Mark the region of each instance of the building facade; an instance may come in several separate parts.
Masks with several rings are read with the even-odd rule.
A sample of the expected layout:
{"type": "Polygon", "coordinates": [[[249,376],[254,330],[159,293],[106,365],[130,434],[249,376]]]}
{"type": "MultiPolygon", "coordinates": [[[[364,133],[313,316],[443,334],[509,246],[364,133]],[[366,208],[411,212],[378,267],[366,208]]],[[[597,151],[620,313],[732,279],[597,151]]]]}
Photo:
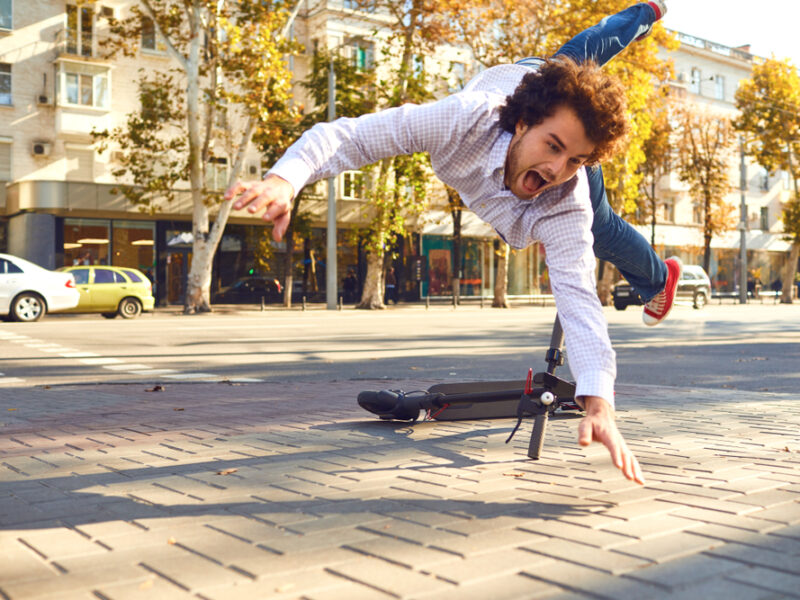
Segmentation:
{"type": "MultiPolygon", "coordinates": [[[[101,48],[111,17],[124,17],[135,2],[128,0],[81,3],[58,0],[5,0],[0,3],[0,177],[0,248],[49,268],[75,264],[108,264],[138,268],[152,277],[158,304],[182,304],[192,253],[192,207],[188,190],[179,190],[172,201],[156,201],[148,212],[126,201],[112,172],[119,164],[119,153],[112,148],[101,153],[90,133],[123,125],[128,114],[138,109],[138,71],[169,69],[172,60],[153,30],[144,28],[136,56],[105,59],[101,48]]],[[[443,192],[432,182],[432,208],[410,224],[411,234],[396,242],[392,260],[403,300],[450,295],[454,276],[460,279],[463,296],[492,296],[498,243],[493,231],[466,209],[463,215],[461,265],[453,266],[452,221],[443,192]]],[[[358,66],[367,67],[389,47],[384,31],[390,17],[350,0],[334,0],[304,5],[293,24],[293,33],[306,52],[289,60],[295,77],[296,102],[309,105],[300,82],[308,76],[313,49],[321,47],[342,51],[358,66]]],[[[677,75],[673,86],[695,101],[734,111],[733,95],[740,80],[748,77],[753,57],[742,49],[732,49],[680,34],[681,49],[671,54],[677,75]]],[[[786,245],[781,239],[780,209],[788,193],[788,176],[771,176],[750,164],[747,189],[748,255],[764,282],[772,278],[784,260],[786,245]]],[[[266,242],[262,221],[241,212],[231,215],[215,259],[211,293],[255,272],[282,279],[284,244],[271,244],[269,266],[257,258],[266,242]]],[[[338,290],[354,300],[359,290],[352,291],[353,274],[360,285],[366,270],[365,253],[356,231],[364,223],[363,173],[347,171],[333,180],[337,199],[338,290]]],[[[664,256],[678,253],[688,262],[696,262],[702,245],[697,210],[684,187],[673,173],[660,181],[656,246],[664,256]]],[[[312,231],[300,242],[293,266],[297,296],[324,299],[327,204],[327,182],[309,187],[304,206],[312,231]]],[[[477,68],[466,48],[444,47],[432,57],[418,58],[417,67],[426,71],[440,95],[457,91],[477,68]]],[[[508,267],[510,296],[525,296],[549,292],[543,249],[536,247],[512,253],[508,267]]],[[[715,255],[711,274],[720,289],[736,286],[737,231],[712,243],[715,255]]],[[[207,187],[221,191],[227,184],[229,159],[217,156],[206,168],[207,187]]],[[[244,179],[260,178],[266,166],[257,151],[250,150],[245,162],[244,179]]],[[[738,181],[737,165],[731,164],[732,181],[738,181]]],[[[732,193],[730,201],[738,206],[738,193],[732,193]]]]}

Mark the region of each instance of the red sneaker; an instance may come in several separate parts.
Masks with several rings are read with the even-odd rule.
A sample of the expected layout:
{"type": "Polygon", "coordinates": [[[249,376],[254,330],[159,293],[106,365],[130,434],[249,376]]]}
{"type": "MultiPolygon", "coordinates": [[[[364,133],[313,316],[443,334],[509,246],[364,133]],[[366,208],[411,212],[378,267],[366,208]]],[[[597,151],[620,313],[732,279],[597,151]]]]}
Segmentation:
{"type": "Polygon", "coordinates": [[[679,258],[673,257],[665,261],[668,271],[665,288],[658,294],[645,304],[643,314],[643,320],[646,325],[651,326],[655,326],[666,318],[672,308],[678,282],[682,269],[682,264],[679,258]]]}

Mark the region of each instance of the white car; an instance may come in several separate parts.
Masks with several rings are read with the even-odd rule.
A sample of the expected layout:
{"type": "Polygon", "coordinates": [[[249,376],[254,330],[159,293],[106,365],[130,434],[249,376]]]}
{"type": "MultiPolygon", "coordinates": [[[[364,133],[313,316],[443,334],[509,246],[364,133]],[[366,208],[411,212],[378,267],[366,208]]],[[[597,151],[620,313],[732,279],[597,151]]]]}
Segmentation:
{"type": "Polygon", "coordinates": [[[71,274],[47,270],[19,257],[0,253],[0,317],[8,317],[17,321],[36,321],[49,311],[65,310],[77,306],[80,296],[71,274]]]}

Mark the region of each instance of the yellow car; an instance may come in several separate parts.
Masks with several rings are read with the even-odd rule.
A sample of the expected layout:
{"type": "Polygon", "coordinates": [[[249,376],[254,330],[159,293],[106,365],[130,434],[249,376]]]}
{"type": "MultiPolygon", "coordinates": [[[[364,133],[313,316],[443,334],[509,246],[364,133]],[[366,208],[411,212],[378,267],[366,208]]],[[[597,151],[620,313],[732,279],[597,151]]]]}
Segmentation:
{"type": "Polygon", "coordinates": [[[114,318],[118,315],[126,319],[135,318],[143,311],[152,311],[154,307],[154,298],[152,294],[152,285],[147,276],[138,270],[125,267],[99,266],[71,266],[58,269],[73,275],[76,287],[81,295],[77,307],[60,312],[69,313],[81,313],[98,312],[107,318],[114,318]]]}

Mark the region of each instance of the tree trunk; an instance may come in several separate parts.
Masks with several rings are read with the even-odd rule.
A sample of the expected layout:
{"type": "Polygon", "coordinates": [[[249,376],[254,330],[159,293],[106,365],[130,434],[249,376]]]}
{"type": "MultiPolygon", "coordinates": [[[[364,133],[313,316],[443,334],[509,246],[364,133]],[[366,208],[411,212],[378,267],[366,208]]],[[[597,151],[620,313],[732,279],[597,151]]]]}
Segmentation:
{"type": "Polygon", "coordinates": [[[293,272],[294,246],[294,231],[291,222],[286,232],[285,237],[286,249],[284,257],[284,278],[283,303],[285,307],[290,308],[292,304],[293,272]]]}
{"type": "Polygon", "coordinates": [[[497,266],[494,290],[494,297],[492,306],[498,308],[509,308],[510,305],[507,299],[508,267],[508,262],[510,254],[510,249],[509,245],[501,241],[499,249],[497,253],[497,266]]]}
{"type": "Polygon", "coordinates": [[[612,294],[614,270],[610,264],[602,260],[598,260],[599,264],[596,290],[602,306],[608,306],[612,304],[612,294]]]}
{"type": "Polygon", "coordinates": [[[784,272],[782,290],[781,303],[786,304],[792,304],[792,291],[796,284],[795,280],[798,258],[800,255],[800,240],[794,240],[790,249],[788,261],[784,272]]]}
{"type": "Polygon", "coordinates": [[[655,248],[655,238],[657,215],[657,201],[655,193],[655,186],[656,175],[654,174],[652,183],[651,184],[651,246],[655,248]]]}
{"type": "Polygon", "coordinates": [[[452,292],[456,304],[460,304],[460,293],[461,265],[462,261],[461,257],[462,251],[462,226],[462,211],[459,207],[452,211],[453,225],[453,261],[452,292]]]}
{"type": "Polygon", "coordinates": [[[367,272],[361,300],[356,306],[357,309],[365,309],[369,310],[386,308],[383,301],[384,287],[384,275],[383,273],[384,251],[378,252],[371,252],[367,254],[367,272]]]}

